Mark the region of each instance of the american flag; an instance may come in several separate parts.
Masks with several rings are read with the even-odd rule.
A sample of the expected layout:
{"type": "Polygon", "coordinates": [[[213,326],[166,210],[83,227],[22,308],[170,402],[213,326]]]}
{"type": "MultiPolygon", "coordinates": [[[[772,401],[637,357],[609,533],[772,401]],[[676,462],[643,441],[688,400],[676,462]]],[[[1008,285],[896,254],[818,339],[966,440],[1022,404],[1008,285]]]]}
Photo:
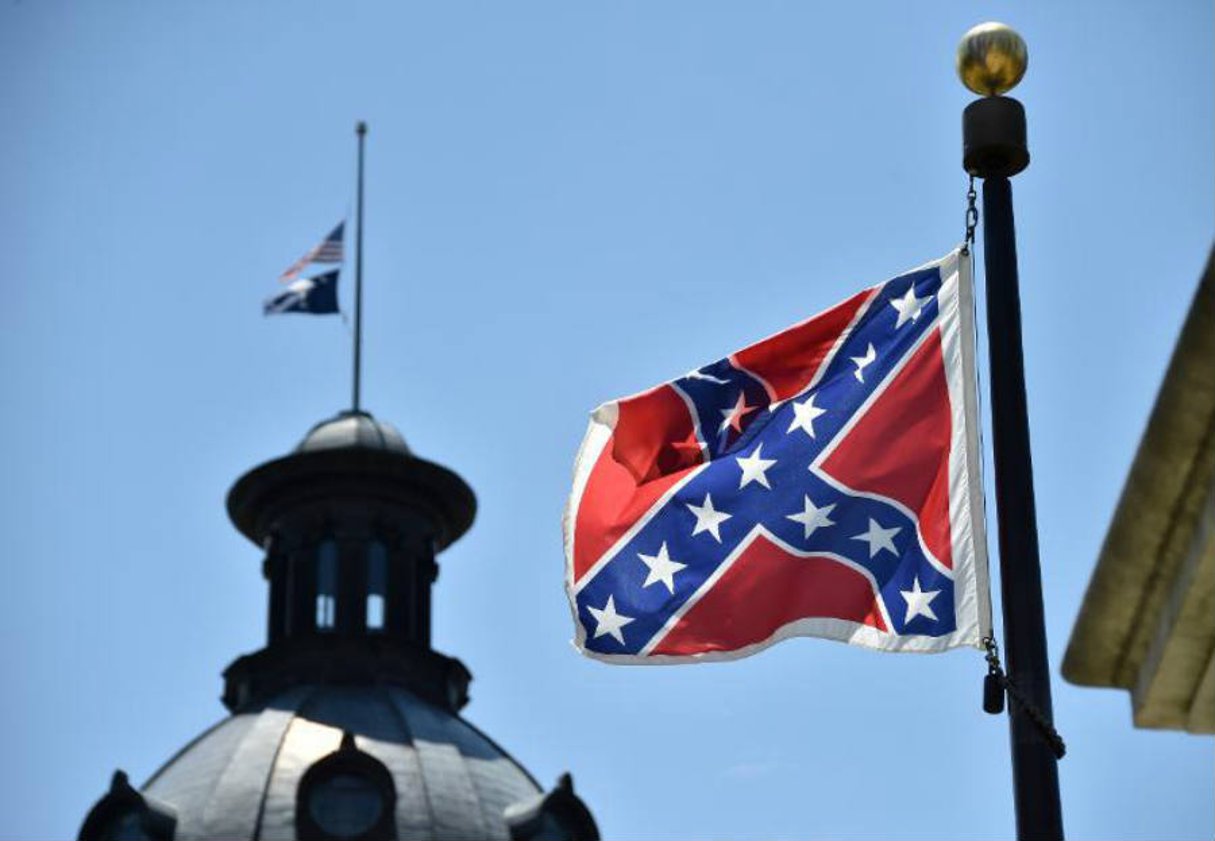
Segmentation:
{"type": "Polygon", "coordinates": [[[974,356],[973,297],[969,256],[959,251],[860,293],[815,317],[684,376],[637,395],[605,403],[594,411],[575,465],[574,485],[565,516],[566,585],[575,621],[575,646],[590,657],[615,662],[671,662],[738,658],[792,636],[826,637],[881,650],[930,652],[979,643],[990,629],[974,356]]]}
{"type": "Polygon", "coordinates": [[[301,258],[293,263],[279,278],[280,282],[289,283],[295,280],[308,265],[315,263],[329,264],[342,263],[344,259],[344,221],[338,224],[328,235],[325,239],[305,253],[301,258]]]}

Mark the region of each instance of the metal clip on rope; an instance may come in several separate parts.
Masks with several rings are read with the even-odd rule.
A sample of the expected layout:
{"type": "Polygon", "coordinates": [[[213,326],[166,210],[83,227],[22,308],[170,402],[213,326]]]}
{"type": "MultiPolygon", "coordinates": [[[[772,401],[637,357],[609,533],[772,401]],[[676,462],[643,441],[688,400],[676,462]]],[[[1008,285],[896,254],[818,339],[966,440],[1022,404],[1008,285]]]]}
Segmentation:
{"type": "Polygon", "coordinates": [[[977,193],[975,187],[974,176],[970,176],[966,195],[967,201],[967,206],[965,218],[965,228],[964,243],[962,249],[962,254],[969,254],[975,238],[975,232],[979,219],[979,213],[977,207],[977,193]]]}

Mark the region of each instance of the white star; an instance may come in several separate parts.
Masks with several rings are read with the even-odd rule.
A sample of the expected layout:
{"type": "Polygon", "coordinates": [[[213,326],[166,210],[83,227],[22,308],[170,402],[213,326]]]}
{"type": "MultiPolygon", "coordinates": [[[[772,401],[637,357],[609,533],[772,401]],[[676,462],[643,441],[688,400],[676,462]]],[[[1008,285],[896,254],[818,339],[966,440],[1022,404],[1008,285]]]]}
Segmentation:
{"type": "Polygon", "coordinates": [[[617,613],[614,603],[614,596],[609,595],[606,605],[601,609],[588,605],[588,610],[594,617],[597,623],[594,638],[605,635],[610,635],[623,645],[624,641],[621,629],[635,619],[617,613]]]}
{"type": "Polygon", "coordinates": [[[941,591],[922,591],[917,575],[913,580],[913,589],[909,591],[899,591],[907,604],[907,608],[904,625],[917,616],[924,616],[934,621],[939,620],[930,606],[931,602],[941,591]]]}
{"type": "Polygon", "coordinates": [[[869,527],[867,532],[853,537],[852,539],[868,542],[869,546],[869,555],[871,559],[880,551],[884,549],[896,555],[898,554],[893,542],[893,538],[901,529],[900,527],[884,528],[873,518],[869,518],[869,527]]]}
{"type": "Polygon", "coordinates": [[[714,510],[710,494],[706,493],[705,499],[702,506],[687,504],[687,508],[692,511],[696,518],[696,523],[692,535],[707,531],[720,543],[721,539],[719,531],[719,526],[733,515],[714,510]]]}
{"type": "Polygon", "coordinates": [[[816,438],[812,422],[827,411],[814,406],[815,394],[810,394],[806,400],[801,403],[793,402],[793,407],[795,416],[787,431],[792,432],[800,427],[812,438],[816,438]]]}
{"type": "Polygon", "coordinates": [[[890,301],[891,305],[899,312],[895,327],[897,329],[909,320],[914,322],[918,319],[923,305],[931,299],[931,295],[921,298],[916,297],[914,285],[910,285],[904,296],[890,301]]]}
{"type": "Polygon", "coordinates": [[[736,403],[732,408],[720,410],[724,418],[719,428],[719,433],[725,432],[727,428],[732,428],[737,432],[741,433],[741,426],[743,418],[748,414],[757,410],[758,406],[751,406],[746,403],[744,394],[741,390],[738,395],[736,403]]]}
{"type": "Polygon", "coordinates": [[[786,515],[786,518],[802,524],[804,528],[804,538],[808,540],[815,530],[819,528],[834,525],[836,522],[827,517],[836,506],[835,503],[821,507],[815,505],[808,495],[804,495],[804,511],[791,515],[786,515]]]}
{"type": "Polygon", "coordinates": [[[771,488],[765,472],[778,462],[773,459],[765,459],[761,457],[762,443],[759,443],[751,455],[746,457],[735,457],[742,471],[739,488],[745,488],[750,482],[755,481],[769,489],[771,488]]]}
{"type": "Polygon", "coordinates": [[[648,587],[655,583],[662,582],[673,596],[674,590],[674,574],[685,568],[686,564],[673,561],[669,556],[665,540],[656,555],[652,556],[639,553],[639,558],[649,567],[649,573],[642,587],[648,587]]]}
{"type": "Polygon", "coordinates": [[[876,354],[873,344],[869,342],[867,352],[862,356],[855,356],[850,359],[855,363],[857,367],[854,373],[855,378],[860,382],[864,383],[863,370],[875,360],[876,354]]]}

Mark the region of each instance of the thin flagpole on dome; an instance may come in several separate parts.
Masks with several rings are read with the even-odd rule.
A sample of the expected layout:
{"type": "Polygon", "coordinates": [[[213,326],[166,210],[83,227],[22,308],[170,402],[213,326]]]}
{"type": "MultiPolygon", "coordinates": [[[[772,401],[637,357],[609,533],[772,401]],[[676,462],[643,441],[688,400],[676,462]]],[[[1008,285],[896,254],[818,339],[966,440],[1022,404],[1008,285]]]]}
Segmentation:
{"type": "Polygon", "coordinates": [[[359,121],[356,126],[356,134],[358,138],[357,199],[356,210],[355,285],[354,320],[353,386],[352,409],[355,413],[360,411],[361,343],[361,312],[363,256],[362,252],[363,232],[364,149],[367,126],[365,122],[359,121]]]}

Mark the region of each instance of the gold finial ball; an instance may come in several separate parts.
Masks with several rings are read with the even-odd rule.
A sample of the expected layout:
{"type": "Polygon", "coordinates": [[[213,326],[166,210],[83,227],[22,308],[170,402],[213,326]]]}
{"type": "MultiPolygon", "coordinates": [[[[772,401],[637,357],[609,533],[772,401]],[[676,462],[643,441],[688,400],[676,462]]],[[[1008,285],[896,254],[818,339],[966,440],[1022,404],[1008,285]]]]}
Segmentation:
{"type": "Polygon", "coordinates": [[[964,85],[977,94],[991,96],[1005,93],[1017,85],[1024,75],[1028,62],[1028,52],[1025,42],[1017,32],[1007,25],[996,22],[987,22],[974,27],[963,36],[957,51],[957,72],[964,85]]]}

